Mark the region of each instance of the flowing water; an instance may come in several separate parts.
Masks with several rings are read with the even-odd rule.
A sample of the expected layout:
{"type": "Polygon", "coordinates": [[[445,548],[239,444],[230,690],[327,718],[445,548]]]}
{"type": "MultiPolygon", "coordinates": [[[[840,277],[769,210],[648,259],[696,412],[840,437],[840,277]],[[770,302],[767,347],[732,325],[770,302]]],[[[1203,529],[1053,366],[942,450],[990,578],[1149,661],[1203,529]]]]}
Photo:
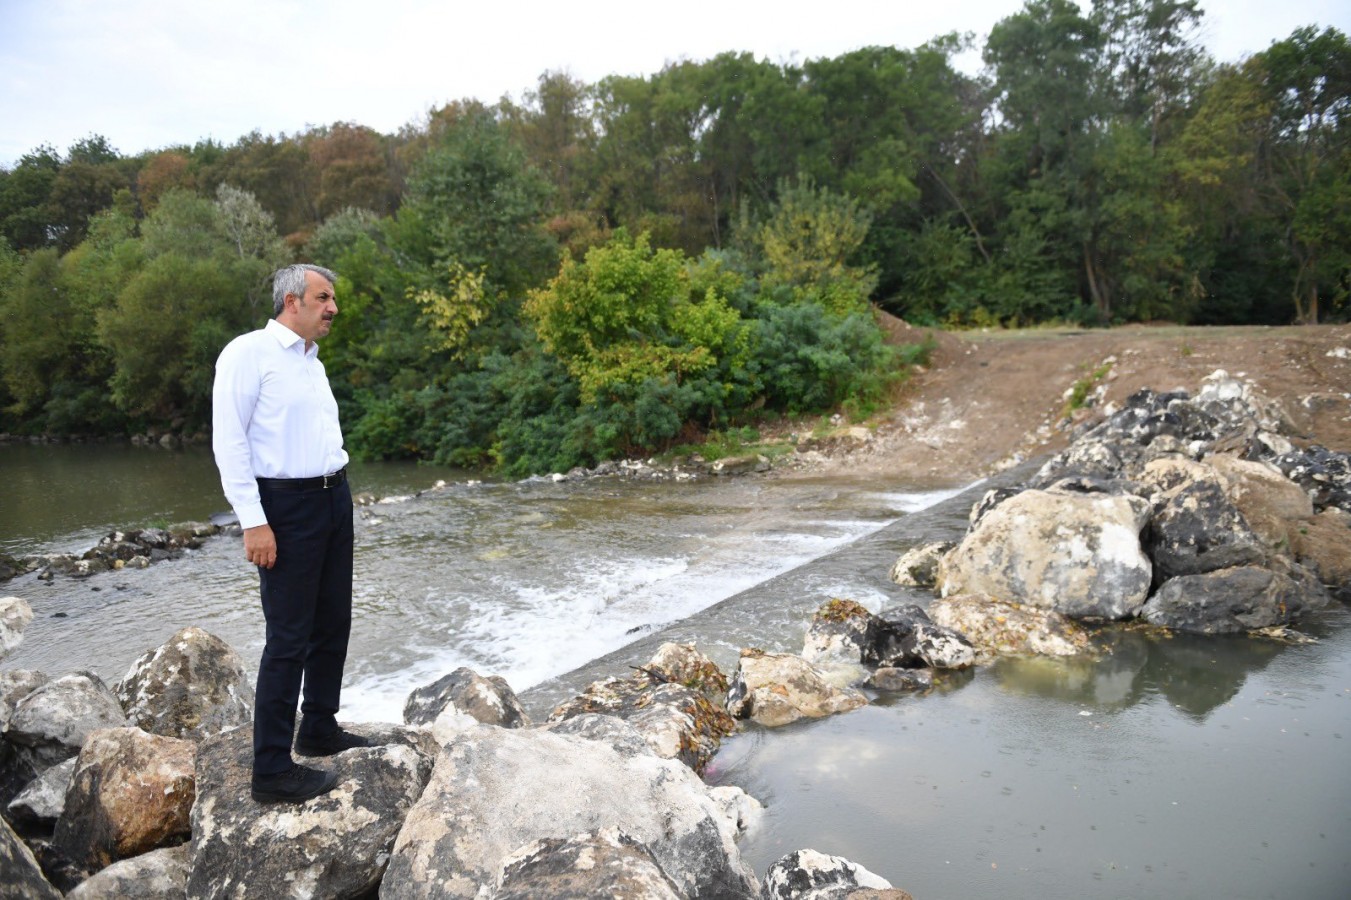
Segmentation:
{"type": "MultiPolygon", "coordinates": [[[[1101,661],[1012,661],[943,678],[928,695],[884,697],[850,714],[769,731],[752,725],[725,741],[706,779],[741,786],[766,805],[765,818],[740,844],[758,875],[785,852],[806,847],[848,857],[924,899],[990,897],[1345,897],[1351,894],[1351,785],[1342,771],[1351,727],[1351,622],[1341,607],[1306,627],[1320,642],[1295,646],[1247,638],[1165,640],[1115,632],[1101,661]]],[[[344,697],[344,716],[355,721],[398,721],[407,692],[463,665],[508,679],[536,720],[592,679],[625,674],[667,640],[694,641],[730,673],[742,646],[798,652],[810,612],[830,597],[850,597],[872,608],[928,599],[887,582],[886,569],[901,551],[919,541],[959,535],[980,486],[961,496],[898,480],[746,478],[679,483],[595,479],[576,482],[468,483],[462,473],[396,466],[363,466],[353,472],[354,490],[393,496],[358,517],[354,627],[344,697]]],[[[84,579],[14,579],[0,590],[26,598],[37,613],[20,648],[2,664],[57,673],[85,667],[115,682],[138,654],[192,623],[223,637],[254,667],[263,641],[255,575],[242,559],[238,537],[221,536],[180,560],[84,579]]],[[[115,525],[203,518],[224,507],[208,454],[104,447],[0,447],[0,553],[83,549],[115,525]]]]}

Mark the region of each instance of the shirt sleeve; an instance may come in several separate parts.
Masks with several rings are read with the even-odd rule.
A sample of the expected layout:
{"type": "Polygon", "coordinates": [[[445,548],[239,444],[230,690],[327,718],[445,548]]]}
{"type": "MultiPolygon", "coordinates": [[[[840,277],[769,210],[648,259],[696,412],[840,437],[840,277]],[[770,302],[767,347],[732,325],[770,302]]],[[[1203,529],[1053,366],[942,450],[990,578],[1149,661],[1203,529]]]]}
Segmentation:
{"type": "Polygon", "coordinates": [[[226,346],[218,359],[213,387],[212,446],[224,493],[244,529],[267,523],[253,469],[252,456],[247,434],[260,393],[260,377],[256,362],[248,352],[244,342],[238,339],[226,346]]]}

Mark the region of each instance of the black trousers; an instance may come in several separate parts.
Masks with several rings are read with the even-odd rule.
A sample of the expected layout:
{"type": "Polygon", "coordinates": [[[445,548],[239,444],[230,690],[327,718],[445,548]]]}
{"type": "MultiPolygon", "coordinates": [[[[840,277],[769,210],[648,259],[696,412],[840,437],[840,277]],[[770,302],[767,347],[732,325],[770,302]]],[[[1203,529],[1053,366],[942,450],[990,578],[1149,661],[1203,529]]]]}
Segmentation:
{"type": "Polygon", "coordinates": [[[298,491],[260,486],[260,499],[277,543],[277,560],[272,570],[260,567],[261,597],[266,624],[266,643],[260,662],[255,698],[253,773],[266,776],[285,771],[292,765],[291,751],[297,705],[303,684],[301,735],[312,739],[336,732],[342,678],[350,633],[353,560],[353,505],[349,484],[298,491]]]}

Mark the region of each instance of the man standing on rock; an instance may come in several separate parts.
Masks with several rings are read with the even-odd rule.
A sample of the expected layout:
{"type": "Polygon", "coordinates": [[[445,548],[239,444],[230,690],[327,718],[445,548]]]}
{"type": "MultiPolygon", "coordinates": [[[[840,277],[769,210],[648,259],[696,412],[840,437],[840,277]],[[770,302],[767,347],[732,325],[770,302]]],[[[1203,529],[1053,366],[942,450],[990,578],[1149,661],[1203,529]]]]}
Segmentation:
{"type": "Polygon", "coordinates": [[[369,742],[340,728],[336,720],[350,629],[353,558],[353,507],[336,404],[315,342],[328,334],[337,311],[333,272],[314,265],[290,265],[274,274],[274,318],[262,329],[237,337],[224,348],[217,362],[213,392],[213,448],[225,495],[240,521],[246,558],[258,567],[267,635],[256,685],[252,798],[260,802],[303,801],[329,791],[336,782],[336,774],[295,764],[291,754],[293,732],[298,755],[325,757],[369,742]],[[294,727],[303,676],[303,699],[300,729],[294,727]]]}

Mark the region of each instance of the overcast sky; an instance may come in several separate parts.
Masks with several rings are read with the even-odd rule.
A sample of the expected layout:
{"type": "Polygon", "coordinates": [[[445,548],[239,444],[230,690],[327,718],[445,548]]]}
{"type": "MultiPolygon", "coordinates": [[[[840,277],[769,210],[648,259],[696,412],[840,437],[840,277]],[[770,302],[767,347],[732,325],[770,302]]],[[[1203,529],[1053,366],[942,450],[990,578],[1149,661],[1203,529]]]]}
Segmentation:
{"type": "MultiPolygon", "coordinates": [[[[869,44],[912,48],[947,31],[973,32],[981,45],[993,24],[1023,8],[1022,0],[841,0],[754,2],[721,0],[639,3],[628,0],[479,0],[469,3],[446,0],[229,0],[223,3],[162,0],[0,0],[0,166],[12,166],[21,155],[44,143],[63,152],[79,138],[101,133],[124,156],[210,137],[227,144],[256,129],[265,134],[295,133],[309,126],[348,120],[388,134],[450,100],[472,97],[492,103],[507,93],[519,99],[545,71],[565,71],[590,84],[609,74],[648,75],[680,59],[703,60],[725,51],[747,51],[775,63],[835,56],[869,44]]],[[[1303,25],[1333,26],[1351,34],[1351,3],[1346,0],[1203,0],[1203,42],[1216,58],[1230,62],[1265,48],[1303,25]]],[[[974,54],[963,67],[975,72],[980,59],[974,54]]]]}

